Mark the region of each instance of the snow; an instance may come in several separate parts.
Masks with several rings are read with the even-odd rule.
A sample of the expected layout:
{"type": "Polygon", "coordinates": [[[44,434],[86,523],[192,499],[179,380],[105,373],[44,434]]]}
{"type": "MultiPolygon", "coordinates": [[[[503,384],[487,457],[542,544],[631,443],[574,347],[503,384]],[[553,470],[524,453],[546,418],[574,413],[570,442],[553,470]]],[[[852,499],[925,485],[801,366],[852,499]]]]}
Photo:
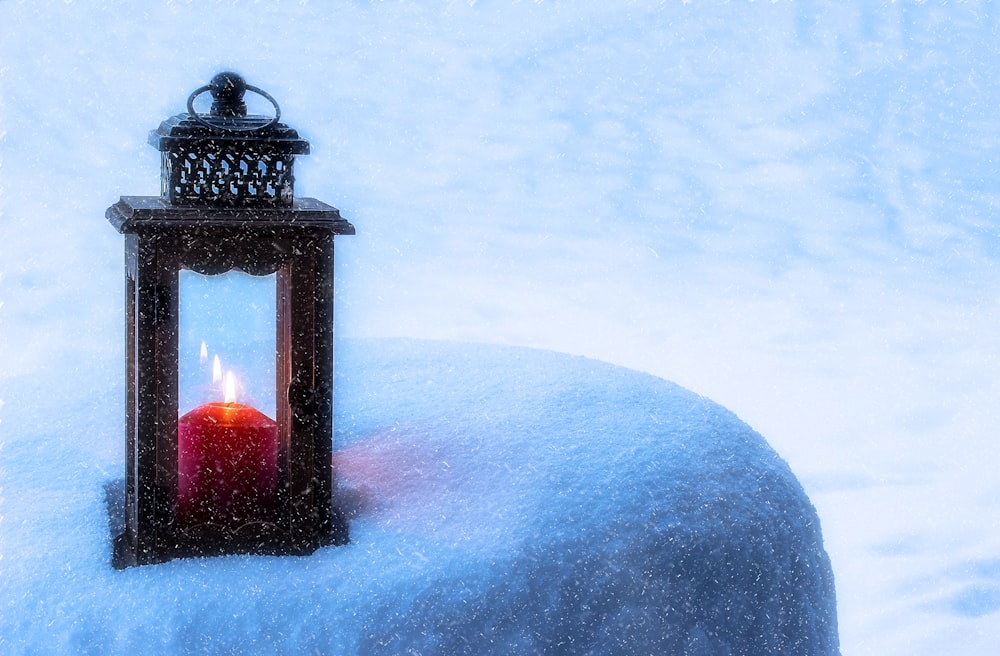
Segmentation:
{"type": "Polygon", "coordinates": [[[582,358],[526,349],[403,340],[346,340],[339,345],[336,419],[338,503],[349,515],[353,542],[302,558],[239,556],[181,561],[117,572],[110,568],[110,536],[120,529],[105,518],[105,488],[115,491],[113,462],[83,467],[82,455],[67,457],[43,427],[30,437],[38,452],[29,455],[25,439],[13,442],[6,514],[18,531],[5,536],[5,610],[0,626],[8,653],[256,653],[460,654],[517,653],[838,654],[833,579],[815,511],[787,466],[760,437],[725,409],[662,379],[582,358]]]}
{"type": "MultiPolygon", "coordinates": [[[[524,346],[586,356],[672,380],[729,408],[767,439],[795,472],[818,511],[836,579],[840,635],[844,654],[983,654],[1000,641],[996,457],[999,288],[997,260],[997,13],[989,3],[617,3],[366,3],[8,2],[0,30],[0,538],[0,602],[7,608],[28,576],[53,619],[76,601],[60,591],[72,583],[83,599],[112,598],[106,586],[63,582],[111,580],[112,572],[67,570],[81,544],[98,545],[106,538],[103,485],[120,477],[123,415],[122,244],[102,214],[121,194],[158,194],[158,160],[145,135],[220,69],[235,69],[279,99],[286,121],[308,137],[314,150],[297,165],[297,192],[333,203],[358,227],[358,236],[338,240],[338,331],[341,338],[414,338],[524,346]]],[[[170,563],[164,570],[243,572],[245,585],[226,592],[263,604],[257,565],[226,559],[206,563],[170,563]]],[[[131,589],[95,627],[53,622],[63,636],[128,625],[129,613],[153,613],[131,589]]],[[[213,596],[197,583],[172,592],[200,605],[172,627],[194,626],[197,609],[213,609],[213,596]]],[[[301,626],[241,617],[275,636],[301,626]]],[[[156,574],[137,574],[135,589],[150,590],[156,574]]],[[[140,627],[131,636],[115,633],[116,645],[144,639],[140,627]]]]}

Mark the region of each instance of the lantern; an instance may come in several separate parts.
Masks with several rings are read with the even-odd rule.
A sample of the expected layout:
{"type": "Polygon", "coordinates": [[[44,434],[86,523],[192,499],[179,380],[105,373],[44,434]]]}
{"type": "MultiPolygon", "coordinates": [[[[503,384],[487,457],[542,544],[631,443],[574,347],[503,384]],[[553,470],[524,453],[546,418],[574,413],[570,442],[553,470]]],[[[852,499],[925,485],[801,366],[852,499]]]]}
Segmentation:
{"type": "Polygon", "coordinates": [[[159,562],[182,556],[236,553],[307,554],[324,545],[347,542],[347,524],[332,499],[334,236],[355,233],[336,208],[314,199],[294,197],[294,157],[309,153],[309,143],[280,121],[278,102],[234,73],[221,73],[189,96],[186,112],[170,118],[149,134],[149,142],[161,152],[162,193],[159,197],[124,196],[106,212],[110,223],[125,236],[127,341],[125,531],[115,539],[113,563],[117,567],[159,562]],[[249,89],[273,105],[273,116],[248,115],[244,97],[249,89]],[[209,115],[195,112],[195,99],[210,91],[213,101],[209,115]]]}

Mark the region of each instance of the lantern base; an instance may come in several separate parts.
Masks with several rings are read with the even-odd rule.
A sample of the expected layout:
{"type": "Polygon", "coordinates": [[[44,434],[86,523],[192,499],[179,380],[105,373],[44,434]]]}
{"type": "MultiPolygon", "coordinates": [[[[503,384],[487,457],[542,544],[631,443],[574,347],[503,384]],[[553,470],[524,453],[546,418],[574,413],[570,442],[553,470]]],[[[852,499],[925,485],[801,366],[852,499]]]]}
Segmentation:
{"type": "Polygon", "coordinates": [[[307,556],[325,546],[341,546],[348,543],[346,531],[334,532],[320,538],[297,542],[292,540],[277,537],[275,529],[265,529],[258,533],[256,526],[249,534],[241,535],[236,539],[219,539],[219,534],[209,530],[204,531],[198,538],[175,542],[172,546],[159,548],[137,549],[133,537],[124,533],[117,536],[113,542],[112,566],[116,569],[125,569],[133,566],[162,563],[178,558],[209,557],[232,555],[307,556]]]}
{"type": "Polygon", "coordinates": [[[166,562],[173,559],[191,557],[209,557],[240,554],[278,556],[306,556],[325,546],[343,546],[349,542],[348,526],[344,515],[336,509],[332,512],[329,532],[320,535],[294,534],[281,524],[270,522],[249,522],[235,531],[213,524],[201,524],[165,535],[158,535],[144,545],[126,530],[121,520],[125,505],[125,487],[123,478],[109,483],[105,487],[109,524],[113,536],[112,551],[112,564],[115,569],[123,569],[134,566],[166,562]]]}

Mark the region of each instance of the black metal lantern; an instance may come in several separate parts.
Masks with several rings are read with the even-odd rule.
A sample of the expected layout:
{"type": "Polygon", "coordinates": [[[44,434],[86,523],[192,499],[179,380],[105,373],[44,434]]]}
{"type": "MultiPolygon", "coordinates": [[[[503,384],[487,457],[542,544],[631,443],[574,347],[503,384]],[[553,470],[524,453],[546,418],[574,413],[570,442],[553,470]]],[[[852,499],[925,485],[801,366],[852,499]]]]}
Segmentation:
{"type": "MultiPolygon", "coordinates": [[[[168,119],[149,135],[149,142],[162,153],[162,196],[154,197],[124,196],[106,212],[108,220],[125,237],[127,309],[127,449],[125,530],[114,542],[115,567],[160,562],[179,556],[234,553],[307,554],[324,545],[347,542],[347,523],[332,502],[334,236],[354,233],[354,227],[333,207],[314,199],[293,197],[293,158],[309,152],[309,143],[280,121],[280,110],[273,98],[232,73],[222,73],[188,97],[188,112],[168,119]],[[217,341],[231,341],[225,356],[231,360],[264,361],[255,386],[271,407],[263,412],[230,396],[225,383],[195,381],[184,372],[207,370],[205,340],[195,356],[180,322],[188,290],[181,279],[212,280],[237,274],[253,280],[272,280],[271,291],[260,305],[274,313],[268,322],[272,351],[240,339],[256,320],[237,320],[227,333],[214,336],[217,341]],[[274,117],[249,116],[243,99],[246,89],[259,94],[273,105],[274,117]],[[208,90],[214,97],[210,115],[195,113],[194,99],[208,90]],[[204,405],[181,415],[193,397],[189,389],[208,390],[204,405]]],[[[239,297],[219,299],[219,306],[238,309],[248,304],[239,297]]]]}

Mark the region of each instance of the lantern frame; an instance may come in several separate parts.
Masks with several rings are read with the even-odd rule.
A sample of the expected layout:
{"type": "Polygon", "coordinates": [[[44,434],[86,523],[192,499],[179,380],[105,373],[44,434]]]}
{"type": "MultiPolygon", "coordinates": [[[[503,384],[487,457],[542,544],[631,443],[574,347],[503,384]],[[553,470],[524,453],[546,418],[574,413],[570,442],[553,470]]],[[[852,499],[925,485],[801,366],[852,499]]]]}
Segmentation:
{"type": "Polygon", "coordinates": [[[343,544],[349,539],[344,515],[333,505],[334,236],[356,234],[337,209],[313,198],[294,198],[292,184],[291,156],[308,152],[308,144],[294,134],[288,149],[288,128],[272,119],[248,117],[252,127],[236,131],[215,128],[200,116],[194,138],[171,141],[163,136],[190,116],[178,115],[151,133],[149,141],[163,151],[163,196],[124,196],[105,213],[111,224],[125,236],[127,359],[125,531],[114,540],[113,563],[118,569],[191,555],[217,555],[226,553],[307,554],[326,544],[343,544]],[[276,274],[276,418],[279,440],[278,485],[273,521],[253,521],[235,529],[210,523],[192,527],[178,523],[179,273],[182,268],[209,276],[235,270],[258,276],[276,274]],[[273,193],[257,197],[216,195],[199,203],[189,195],[171,195],[172,162],[258,157],[274,144],[268,141],[276,128],[287,139],[280,170],[283,182],[273,193]],[[266,129],[254,131],[253,119],[266,129]]]}

